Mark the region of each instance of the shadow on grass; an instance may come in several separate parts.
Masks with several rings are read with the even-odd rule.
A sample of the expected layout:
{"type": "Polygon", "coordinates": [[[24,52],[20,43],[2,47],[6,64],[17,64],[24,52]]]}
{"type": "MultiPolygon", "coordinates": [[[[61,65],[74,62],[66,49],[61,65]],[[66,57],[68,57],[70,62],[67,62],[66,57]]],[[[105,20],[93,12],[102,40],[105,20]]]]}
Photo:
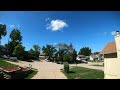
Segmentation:
{"type": "Polygon", "coordinates": [[[76,73],[73,71],[69,71],[68,73],[70,74],[71,73],[76,73]]]}

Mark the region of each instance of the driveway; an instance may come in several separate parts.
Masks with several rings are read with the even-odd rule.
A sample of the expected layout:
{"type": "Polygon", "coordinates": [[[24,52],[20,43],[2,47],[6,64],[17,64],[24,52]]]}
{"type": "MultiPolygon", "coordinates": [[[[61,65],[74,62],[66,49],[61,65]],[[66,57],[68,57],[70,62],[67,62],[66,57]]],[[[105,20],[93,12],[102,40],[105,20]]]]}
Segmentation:
{"type": "MultiPolygon", "coordinates": [[[[24,66],[22,67],[27,66],[28,67],[30,63],[32,66],[32,68],[34,68],[38,70],[38,73],[31,79],[67,79],[65,75],[61,72],[60,73],[60,69],[64,68],[63,67],[63,65],[54,63],[53,62],[39,61],[30,62],[20,61],[16,63],[17,62],[14,62],[6,61],[20,66],[24,66]]],[[[90,62],[87,64],[77,64],[77,66],[88,68],[92,69],[96,69],[104,71],[104,67],[96,66],[92,66],[97,64],[101,65],[103,63],[96,63],[90,62]]],[[[70,66],[76,66],[76,64],[70,64],[70,66]]]]}
{"type": "Polygon", "coordinates": [[[29,66],[30,63],[32,66],[32,68],[34,68],[38,70],[38,73],[31,79],[67,79],[66,76],[59,70],[63,68],[63,65],[58,64],[51,62],[41,61],[43,62],[39,61],[29,62],[21,61],[17,62],[19,63],[7,61],[8,62],[21,66],[25,67],[23,66],[29,66]]]}

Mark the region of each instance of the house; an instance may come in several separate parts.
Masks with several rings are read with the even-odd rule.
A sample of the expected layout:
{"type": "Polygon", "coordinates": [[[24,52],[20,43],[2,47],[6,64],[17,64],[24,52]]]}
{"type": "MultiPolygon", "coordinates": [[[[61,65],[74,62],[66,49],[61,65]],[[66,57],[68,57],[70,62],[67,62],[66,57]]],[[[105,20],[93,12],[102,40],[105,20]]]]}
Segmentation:
{"type": "Polygon", "coordinates": [[[98,57],[96,55],[92,54],[91,56],[90,54],[90,59],[91,61],[98,60],[98,57]]]}
{"type": "Polygon", "coordinates": [[[105,56],[104,61],[104,78],[107,79],[120,79],[120,35],[119,31],[116,31],[116,34],[114,38],[115,38],[115,42],[109,42],[104,48],[101,52],[101,54],[104,54],[104,58],[105,56]]]}
{"type": "Polygon", "coordinates": [[[77,58],[75,58],[79,61],[82,60],[86,60],[87,62],[88,59],[89,58],[84,55],[77,55],[77,58]]]}
{"type": "Polygon", "coordinates": [[[103,56],[99,54],[92,54],[91,56],[90,54],[90,59],[91,61],[98,60],[103,60],[103,56]]]}
{"type": "Polygon", "coordinates": [[[45,60],[46,58],[45,54],[43,53],[41,53],[39,57],[40,60],[45,60]]]}
{"type": "Polygon", "coordinates": [[[107,43],[107,44],[100,53],[100,54],[104,56],[104,58],[117,58],[117,55],[116,42],[114,41],[110,42],[107,43]]]}

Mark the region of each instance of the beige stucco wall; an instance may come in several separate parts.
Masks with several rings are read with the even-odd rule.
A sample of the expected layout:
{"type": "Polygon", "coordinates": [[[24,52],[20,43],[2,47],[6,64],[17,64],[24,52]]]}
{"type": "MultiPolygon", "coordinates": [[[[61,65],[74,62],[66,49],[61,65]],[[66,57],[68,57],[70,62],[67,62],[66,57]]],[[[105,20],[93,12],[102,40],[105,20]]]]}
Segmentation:
{"type": "Polygon", "coordinates": [[[104,76],[105,74],[104,78],[107,79],[120,79],[120,59],[116,58],[108,58],[110,59],[106,58],[104,60],[104,76]]]}
{"type": "Polygon", "coordinates": [[[115,38],[116,45],[117,53],[117,58],[120,58],[120,34],[118,35],[116,35],[115,38]]]}

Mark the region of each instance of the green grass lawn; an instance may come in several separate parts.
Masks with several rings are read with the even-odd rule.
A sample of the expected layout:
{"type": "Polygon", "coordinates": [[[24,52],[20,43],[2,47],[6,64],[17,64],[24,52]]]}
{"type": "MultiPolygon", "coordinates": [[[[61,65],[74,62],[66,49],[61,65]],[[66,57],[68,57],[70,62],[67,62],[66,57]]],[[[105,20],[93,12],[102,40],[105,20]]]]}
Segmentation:
{"type": "Polygon", "coordinates": [[[34,71],[30,74],[29,75],[29,76],[24,79],[30,79],[35,75],[36,75],[38,71],[32,70],[34,71]]]}
{"type": "Polygon", "coordinates": [[[70,73],[65,73],[63,72],[66,76],[68,79],[104,79],[104,72],[100,70],[90,69],[82,67],[74,67],[70,69],[69,72],[70,73]]]}
{"type": "Polygon", "coordinates": [[[0,58],[0,67],[6,67],[13,66],[18,67],[18,65],[15,65],[7,62],[2,58],[0,58]]]}
{"type": "Polygon", "coordinates": [[[95,66],[104,67],[104,65],[92,65],[95,66]]]}

